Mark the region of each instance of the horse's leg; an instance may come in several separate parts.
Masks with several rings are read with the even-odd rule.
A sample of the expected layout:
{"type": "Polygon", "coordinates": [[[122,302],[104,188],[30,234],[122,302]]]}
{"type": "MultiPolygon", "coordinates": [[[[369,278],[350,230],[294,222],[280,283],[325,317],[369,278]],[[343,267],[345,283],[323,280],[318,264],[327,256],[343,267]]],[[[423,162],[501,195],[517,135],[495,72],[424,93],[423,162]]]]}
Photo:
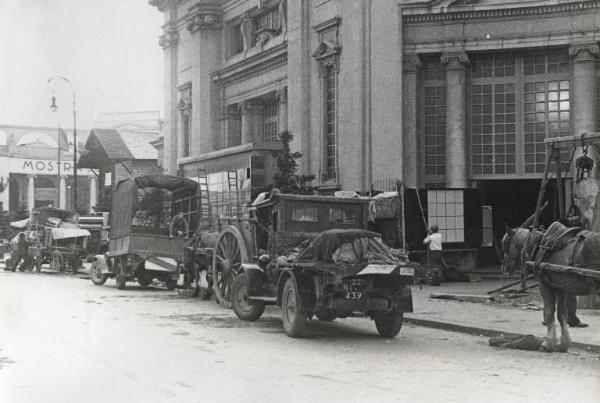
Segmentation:
{"type": "Polygon", "coordinates": [[[556,291],[557,307],[557,313],[558,321],[561,327],[561,341],[557,351],[563,352],[567,352],[571,341],[569,333],[568,324],[567,299],[567,293],[560,291],[556,291]]]}
{"type": "Polygon", "coordinates": [[[540,281],[540,291],[543,299],[544,307],[544,318],[547,328],[547,332],[546,337],[540,348],[543,351],[550,352],[554,350],[557,343],[556,339],[555,318],[556,297],[552,289],[547,285],[540,281]]]}

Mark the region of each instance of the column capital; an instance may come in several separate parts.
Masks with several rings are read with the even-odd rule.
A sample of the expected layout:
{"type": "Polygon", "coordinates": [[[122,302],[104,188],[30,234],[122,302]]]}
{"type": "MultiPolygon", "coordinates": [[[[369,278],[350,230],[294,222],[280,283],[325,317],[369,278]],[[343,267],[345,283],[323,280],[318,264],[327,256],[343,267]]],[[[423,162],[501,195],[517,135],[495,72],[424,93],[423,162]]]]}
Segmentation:
{"type": "Polygon", "coordinates": [[[239,119],[240,117],[240,108],[236,105],[222,105],[221,110],[221,120],[235,119],[239,119]]]}
{"type": "Polygon", "coordinates": [[[596,61],[600,52],[600,46],[596,43],[586,43],[582,44],[572,44],[569,48],[569,54],[572,58],[574,62],[596,61]]]}
{"type": "Polygon", "coordinates": [[[239,107],[241,115],[249,115],[258,113],[262,108],[263,107],[259,104],[251,101],[244,101],[240,102],[239,107]]]}
{"type": "Polygon", "coordinates": [[[186,28],[192,34],[201,30],[220,29],[222,26],[222,12],[220,6],[221,5],[208,3],[199,3],[189,9],[189,13],[187,17],[186,28]]]}
{"type": "Polygon", "coordinates": [[[406,73],[416,73],[418,69],[422,67],[422,63],[420,58],[418,54],[404,54],[403,57],[403,72],[406,73]]]}
{"type": "Polygon", "coordinates": [[[448,52],[442,54],[440,60],[442,64],[446,65],[446,70],[459,69],[464,69],[465,66],[471,62],[466,52],[448,52]]]}
{"type": "Polygon", "coordinates": [[[179,34],[175,25],[173,22],[168,22],[163,28],[163,34],[159,38],[159,44],[163,49],[167,49],[167,48],[176,46],[179,40],[179,34]]]}
{"type": "Polygon", "coordinates": [[[276,98],[279,103],[287,103],[288,90],[287,87],[283,87],[283,88],[276,90],[276,98]]]}

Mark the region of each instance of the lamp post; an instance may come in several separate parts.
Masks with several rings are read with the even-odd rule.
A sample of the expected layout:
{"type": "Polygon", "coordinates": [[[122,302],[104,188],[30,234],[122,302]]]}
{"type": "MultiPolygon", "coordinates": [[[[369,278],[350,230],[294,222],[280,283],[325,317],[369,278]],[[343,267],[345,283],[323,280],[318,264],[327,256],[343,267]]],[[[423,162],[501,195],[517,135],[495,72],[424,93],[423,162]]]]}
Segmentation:
{"type": "MultiPolygon", "coordinates": [[[[48,79],[48,85],[50,89],[55,80],[60,80],[64,82],[68,83],[72,91],[73,101],[73,140],[74,144],[73,153],[73,175],[72,198],[72,210],[77,212],[78,206],[77,181],[77,142],[76,119],[76,96],[75,91],[73,85],[70,80],[64,77],[60,76],[54,76],[48,79]]],[[[54,112],[59,108],[56,104],[56,97],[53,95],[51,99],[52,102],[50,106],[51,110],[54,112]]]]}

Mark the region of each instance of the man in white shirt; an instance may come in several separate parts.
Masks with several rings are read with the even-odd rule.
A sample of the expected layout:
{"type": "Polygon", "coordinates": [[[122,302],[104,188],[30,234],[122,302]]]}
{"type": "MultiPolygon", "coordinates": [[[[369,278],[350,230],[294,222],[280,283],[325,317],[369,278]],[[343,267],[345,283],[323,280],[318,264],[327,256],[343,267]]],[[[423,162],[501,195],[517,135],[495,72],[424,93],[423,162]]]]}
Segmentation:
{"type": "Polygon", "coordinates": [[[438,231],[440,230],[436,224],[432,224],[428,231],[428,236],[423,240],[423,244],[428,244],[429,248],[428,260],[429,260],[428,264],[438,266],[441,258],[442,252],[442,235],[438,231]]]}

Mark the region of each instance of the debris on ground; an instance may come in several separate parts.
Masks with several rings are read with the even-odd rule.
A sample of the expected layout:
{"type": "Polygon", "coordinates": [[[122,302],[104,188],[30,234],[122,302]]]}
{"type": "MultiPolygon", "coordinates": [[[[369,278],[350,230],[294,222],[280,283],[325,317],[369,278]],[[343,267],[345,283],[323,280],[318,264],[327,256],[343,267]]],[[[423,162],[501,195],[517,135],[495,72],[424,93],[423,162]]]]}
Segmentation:
{"type": "Polygon", "coordinates": [[[461,301],[472,302],[489,302],[494,300],[494,296],[488,295],[464,294],[440,293],[432,293],[429,298],[438,299],[457,300],[461,301]]]}

